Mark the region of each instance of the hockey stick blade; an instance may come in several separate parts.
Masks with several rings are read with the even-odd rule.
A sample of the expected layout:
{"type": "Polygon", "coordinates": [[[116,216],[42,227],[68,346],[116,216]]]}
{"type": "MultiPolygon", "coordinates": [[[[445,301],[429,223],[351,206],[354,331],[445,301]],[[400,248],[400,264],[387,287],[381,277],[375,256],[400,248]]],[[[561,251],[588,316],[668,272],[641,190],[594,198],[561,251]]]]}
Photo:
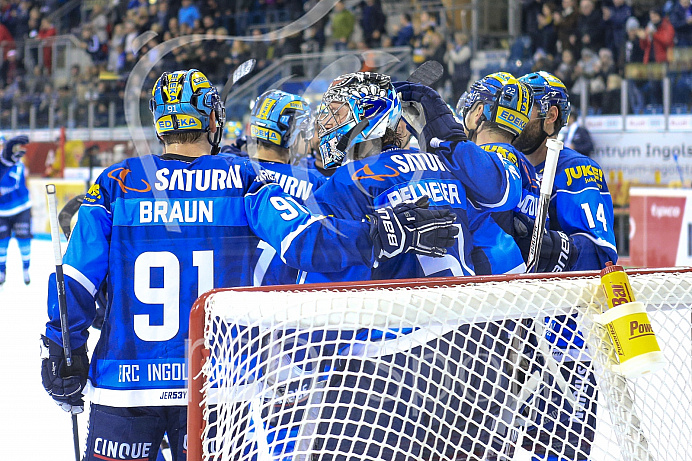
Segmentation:
{"type": "Polygon", "coordinates": [[[549,139],[547,142],[547,150],[544,170],[541,182],[539,202],[527,262],[527,273],[537,272],[540,255],[548,210],[550,201],[559,154],[563,147],[563,143],[556,139],[549,139]]]}
{"type": "Polygon", "coordinates": [[[407,79],[408,82],[420,84],[427,86],[430,86],[436,83],[442,76],[444,72],[443,66],[438,62],[433,60],[431,61],[426,61],[413,71],[407,79]]]}
{"type": "Polygon", "coordinates": [[[65,237],[69,240],[71,233],[71,222],[74,216],[78,211],[85,197],[85,194],[79,194],[66,203],[58,214],[58,219],[59,225],[62,230],[65,237]]]}
{"type": "Polygon", "coordinates": [[[233,73],[230,79],[226,83],[221,93],[221,101],[225,104],[226,99],[230,91],[235,84],[241,79],[249,74],[254,68],[256,63],[256,59],[249,59],[238,66],[233,73]]]}

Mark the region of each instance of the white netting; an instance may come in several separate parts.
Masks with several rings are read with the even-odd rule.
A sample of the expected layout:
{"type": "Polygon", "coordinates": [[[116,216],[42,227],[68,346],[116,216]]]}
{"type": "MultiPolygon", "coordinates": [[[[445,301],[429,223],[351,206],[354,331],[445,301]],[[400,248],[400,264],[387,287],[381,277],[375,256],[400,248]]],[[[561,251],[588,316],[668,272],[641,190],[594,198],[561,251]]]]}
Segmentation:
{"type": "Polygon", "coordinates": [[[669,365],[660,371],[627,381],[609,368],[616,355],[603,327],[593,322],[593,314],[601,312],[604,300],[598,276],[505,281],[442,286],[361,288],[350,290],[291,291],[221,291],[207,298],[204,340],[210,356],[204,367],[204,459],[231,460],[433,460],[512,459],[521,453],[554,454],[564,459],[689,461],[689,438],[692,433],[692,273],[629,274],[636,298],[645,304],[655,332],[669,365]],[[566,323],[577,325],[579,336],[566,323]]]}

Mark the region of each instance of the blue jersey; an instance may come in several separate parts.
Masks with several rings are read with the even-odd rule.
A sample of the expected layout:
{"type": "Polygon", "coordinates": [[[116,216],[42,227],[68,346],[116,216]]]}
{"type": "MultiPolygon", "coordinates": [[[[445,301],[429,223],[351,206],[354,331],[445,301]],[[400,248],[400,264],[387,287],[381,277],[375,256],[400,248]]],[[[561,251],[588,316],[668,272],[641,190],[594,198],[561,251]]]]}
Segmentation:
{"type": "MultiPolygon", "coordinates": [[[[74,349],[85,343],[95,314],[94,297],[103,280],[107,280],[108,303],[106,316],[98,343],[94,351],[89,373],[92,403],[114,406],[186,405],[187,366],[184,362],[190,308],[197,297],[213,288],[252,285],[250,265],[260,238],[270,243],[287,263],[311,271],[341,270],[355,264],[367,264],[373,253],[368,223],[340,221],[310,214],[276,184],[264,181],[271,176],[247,159],[219,156],[204,156],[197,159],[168,155],[131,158],[107,168],[90,189],[79,211],[79,218],[64,256],[64,268],[71,344],[74,349]]],[[[55,275],[51,275],[49,283],[47,337],[62,345],[55,275]]]]}
{"type": "Polygon", "coordinates": [[[514,210],[495,212],[482,208],[473,207],[472,203],[469,212],[469,220],[473,237],[474,248],[473,259],[477,275],[520,273],[526,272],[526,266],[520,250],[513,237],[513,211],[524,213],[535,219],[536,209],[540,192],[534,168],[522,153],[515,149],[511,144],[503,143],[489,143],[480,147],[489,152],[496,152],[515,165],[521,177],[521,200],[514,210]]]}
{"type": "Polygon", "coordinates": [[[25,168],[24,164],[20,161],[8,169],[4,176],[0,177],[0,217],[5,217],[14,216],[30,208],[31,204],[29,192],[26,186],[25,168]]]}
{"type": "MultiPolygon", "coordinates": [[[[565,146],[560,152],[549,209],[550,227],[553,230],[563,231],[573,239],[578,251],[578,259],[569,270],[595,270],[604,268],[607,261],[618,262],[614,230],[614,216],[612,200],[603,171],[595,161],[565,146]]],[[[537,174],[542,177],[544,162],[536,166],[537,174]]]]}
{"type": "Polygon", "coordinates": [[[315,171],[321,175],[327,178],[332,176],[337,169],[327,169],[321,168],[316,165],[316,157],[306,157],[301,159],[298,165],[311,171],[315,171]]]}
{"type": "MultiPolygon", "coordinates": [[[[457,245],[448,249],[448,253],[440,258],[407,254],[379,264],[376,268],[354,267],[340,274],[304,274],[300,281],[309,283],[321,281],[413,278],[437,276],[459,276],[475,274],[471,258],[472,244],[467,215],[467,200],[469,191],[482,200],[504,197],[508,184],[504,161],[498,156],[482,151],[472,143],[462,143],[477,151],[479,158],[477,164],[470,160],[469,165],[483,164],[487,174],[485,182],[473,180],[468,187],[461,178],[471,178],[467,172],[458,172],[439,155],[411,150],[392,149],[375,156],[347,164],[339,168],[326,184],[316,192],[315,197],[323,213],[350,219],[370,213],[381,206],[394,206],[408,200],[415,200],[424,195],[430,198],[431,206],[450,208],[457,216],[456,224],[459,228],[457,245]]],[[[504,205],[511,206],[506,200],[501,200],[504,205]]],[[[511,207],[519,200],[517,196],[511,207]]]]}
{"type": "MultiPolygon", "coordinates": [[[[291,195],[297,202],[304,204],[314,201],[313,192],[326,182],[327,178],[323,176],[315,170],[308,170],[299,166],[266,161],[256,162],[269,173],[274,181],[282,187],[285,193],[291,195]]],[[[272,246],[262,240],[258,245],[255,256],[253,267],[253,286],[260,286],[290,284],[295,284],[297,280],[298,270],[283,263],[272,246]]]]}

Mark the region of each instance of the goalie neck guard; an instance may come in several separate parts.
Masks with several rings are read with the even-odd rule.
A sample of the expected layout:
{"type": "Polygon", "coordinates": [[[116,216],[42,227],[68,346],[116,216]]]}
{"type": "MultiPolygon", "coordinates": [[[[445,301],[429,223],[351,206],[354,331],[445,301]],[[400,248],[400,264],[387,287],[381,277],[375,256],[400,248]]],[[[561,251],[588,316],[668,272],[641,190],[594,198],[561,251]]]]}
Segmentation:
{"type": "Polygon", "coordinates": [[[250,136],[255,139],[263,141],[284,148],[290,148],[295,142],[301,132],[305,139],[311,139],[314,125],[312,121],[310,105],[305,99],[300,96],[279,90],[269,90],[261,95],[256,101],[251,112],[250,125],[250,136]]]}
{"type": "Polygon", "coordinates": [[[456,110],[467,131],[472,136],[474,131],[468,128],[466,118],[469,113],[473,110],[477,103],[483,104],[483,112],[478,125],[485,121],[493,123],[516,137],[522,132],[529,120],[533,105],[533,92],[531,87],[519,81],[511,74],[504,72],[498,72],[489,75],[473,83],[470,89],[462,95],[457,104],[456,110]]]}
{"type": "Polygon", "coordinates": [[[171,72],[164,72],[156,82],[153,88],[149,106],[153,116],[156,132],[159,137],[174,133],[207,132],[210,144],[216,149],[221,139],[225,122],[225,109],[216,90],[203,73],[196,69],[171,72]],[[213,111],[215,118],[216,132],[212,135],[210,131],[210,117],[213,111]]]}
{"type": "Polygon", "coordinates": [[[401,103],[389,76],[372,72],[357,72],[340,76],[332,82],[323,96],[321,108],[317,116],[318,134],[320,138],[319,149],[325,168],[335,168],[344,162],[348,149],[355,144],[383,137],[387,128],[395,130],[401,116],[401,103]]]}

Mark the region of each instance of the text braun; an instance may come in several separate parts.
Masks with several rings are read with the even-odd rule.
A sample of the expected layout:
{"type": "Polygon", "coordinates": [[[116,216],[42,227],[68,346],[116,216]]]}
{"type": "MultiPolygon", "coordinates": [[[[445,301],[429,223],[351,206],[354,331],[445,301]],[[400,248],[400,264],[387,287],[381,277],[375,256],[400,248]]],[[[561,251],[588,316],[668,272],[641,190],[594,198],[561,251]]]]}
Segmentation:
{"type": "Polygon", "coordinates": [[[181,201],[175,200],[157,200],[153,201],[141,201],[139,204],[139,223],[211,223],[214,221],[213,214],[213,201],[193,200],[185,200],[181,201]]]}

